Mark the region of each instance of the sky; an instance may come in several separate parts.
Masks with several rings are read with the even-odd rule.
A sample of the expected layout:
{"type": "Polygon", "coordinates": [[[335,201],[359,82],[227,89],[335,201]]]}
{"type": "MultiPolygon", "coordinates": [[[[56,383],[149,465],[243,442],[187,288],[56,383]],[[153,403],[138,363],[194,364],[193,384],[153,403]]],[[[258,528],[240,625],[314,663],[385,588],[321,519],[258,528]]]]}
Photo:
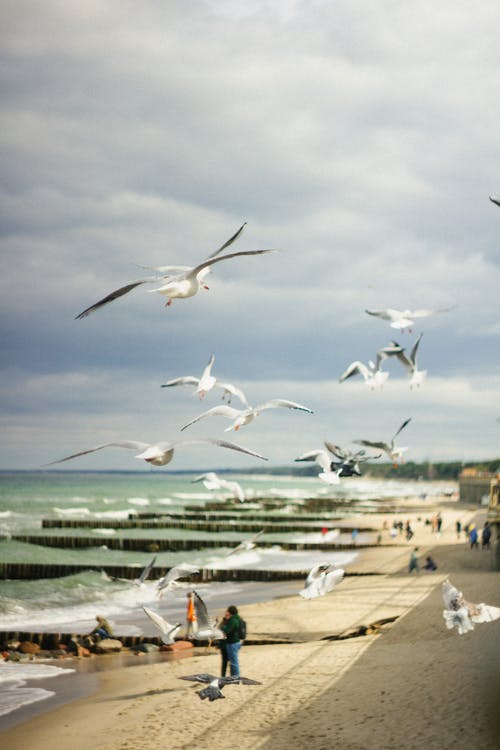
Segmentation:
{"type": "MultiPolygon", "coordinates": [[[[0,469],[34,469],[73,453],[117,440],[170,441],[208,437],[228,439],[268,457],[268,465],[289,465],[304,452],[322,447],[325,439],[350,449],[356,439],[389,440],[407,417],[412,420],[397,439],[411,461],[479,460],[499,457],[500,209],[488,197],[499,194],[500,4],[488,0],[427,2],[296,0],[141,0],[44,0],[3,0],[1,7],[1,118],[0,469]],[[206,279],[209,289],[167,307],[148,283],[80,321],[74,316],[115,289],[152,273],[137,266],[198,265],[244,223],[248,223],[230,251],[272,249],[276,252],[220,262],[206,279]],[[201,402],[190,387],[160,389],[169,378],[200,374],[214,353],[213,374],[242,388],[253,406],[275,397],[299,402],[314,412],[269,409],[235,434],[222,416],[206,418],[181,433],[182,425],[221,401],[214,391],[201,402]],[[413,390],[400,363],[389,359],[383,366],[390,376],[382,390],[370,391],[359,376],[339,384],[339,376],[353,360],[371,360],[393,339],[409,351],[421,332],[418,366],[429,373],[421,387],[413,390]],[[399,332],[365,309],[452,309],[417,321],[411,331],[399,332]]],[[[179,446],[169,470],[259,467],[259,459],[204,444],[179,446]]],[[[149,469],[131,450],[108,448],[60,465],[65,469],[149,469]]]]}

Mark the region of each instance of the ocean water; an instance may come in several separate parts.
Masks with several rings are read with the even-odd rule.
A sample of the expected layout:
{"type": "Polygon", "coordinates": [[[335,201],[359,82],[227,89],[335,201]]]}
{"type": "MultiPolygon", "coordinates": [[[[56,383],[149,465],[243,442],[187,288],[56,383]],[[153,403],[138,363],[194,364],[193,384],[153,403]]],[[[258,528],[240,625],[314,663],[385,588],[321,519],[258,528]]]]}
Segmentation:
{"type": "MultiPolygon", "coordinates": [[[[48,471],[44,472],[0,472],[0,562],[79,564],[89,567],[83,572],[66,577],[36,580],[0,580],[0,630],[87,633],[94,627],[96,614],[101,614],[111,621],[120,635],[156,635],[153,625],[143,612],[143,605],[153,609],[170,621],[184,622],[186,588],[189,584],[158,598],[155,579],[139,587],[128,581],[112,581],[103,575],[101,568],[107,564],[134,566],[138,576],[152,557],[151,553],[109,549],[105,542],[112,537],[217,538],[219,533],[174,529],[115,530],[112,522],[142,512],[182,511],[187,506],[203,506],[205,502],[228,497],[227,493],[208,491],[201,484],[192,482],[194,475],[170,474],[166,472],[110,473],[48,471]],[[65,549],[21,542],[11,538],[17,534],[95,536],[95,546],[79,549],[65,549]],[[42,529],[42,518],[73,518],[109,520],[111,526],[98,529],[42,529]]],[[[250,506],[261,497],[282,499],[283,518],[293,517],[302,500],[313,497],[330,497],[338,503],[336,514],[341,518],[354,512],[375,510],[380,501],[387,498],[428,497],[456,491],[453,483],[430,482],[374,481],[362,478],[348,478],[337,487],[327,487],[316,478],[301,478],[266,475],[230,476],[240,482],[250,506]],[[352,500],[359,502],[359,511],[341,505],[352,500]]],[[[158,552],[155,565],[169,567],[187,562],[200,567],[306,571],[326,558],[321,551],[285,551],[279,545],[286,541],[320,541],[322,535],[314,530],[297,533],[272,533],[264,536],[273,545],[228,556],[229,546],[202,549],[191,552],[158,552]]],[[[49,689],[36,687],[36,680],[68,674],[68,670],[41,664],[7,664],[0,662],[0,715],[32,702],[41,701],[53,694],[49,689]]],[[[300,590],[302,583],[298,581],[279,584],[247,583],[219,583],[197,584],[197,589],[214,616],[221,615],[228,603],[244,604],[300,590]]],[[[348,550],[327,554],[327,560],[347,569],[359,553],[348,550]]],[[[220,531],[221,540],[237,543],[243,539],[241,532],[220,531]]],[[[330,521],[328,540],[341,541],[346,535],[334,528],[334,521],[330,521]]]]}

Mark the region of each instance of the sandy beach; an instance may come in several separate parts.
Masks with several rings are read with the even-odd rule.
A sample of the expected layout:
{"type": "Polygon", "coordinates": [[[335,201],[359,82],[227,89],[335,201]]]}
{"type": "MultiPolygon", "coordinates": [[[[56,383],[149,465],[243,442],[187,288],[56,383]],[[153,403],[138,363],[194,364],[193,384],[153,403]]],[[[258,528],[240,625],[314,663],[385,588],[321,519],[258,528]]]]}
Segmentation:
{"type": "MultiPolygon", "coordinates": [[[[55,747],[76,750],[148,750],[155,748],[228,748],[279,750],[314,746],[315,750],[379,748],[497,748],[500,741],[500,722],[497,708],[500,696],[500,621],[479,625],[464,637],[444,628],[441,583],[447,576],[472,601],[500,606],[500,573],[491,571],[488,551],[470,550],[463,537],[456,539],[455,520],[483,522],[486,510],[449,505],[442,506],[443,532],[438,538],[422,520],[431,514],[408,512],[416,535],[409,543],[366,550],[348,572],[378,575],[351,575],[327,596],[307,601],[296,595],[241,607],[252,643],[240,651],[241,673],[263,683],[256,686],[226,686],[226,699],[208,703],[194,693],[201,686],[177,679],[182,675],[204,672],[218,674],[220,658],[217,650],[196,649],[193,656],[164,663],[154,663],[100,672],[96,693],[37,716],[1,733],[2,746],[9,750],[51,750],[55,747]],[[411,548],[417,547],[420,560],[430,551],[439,566],[435,573],[407,573],[411,548]]],[[[381,527],[385,516],[376,516],[381,527]]]]}

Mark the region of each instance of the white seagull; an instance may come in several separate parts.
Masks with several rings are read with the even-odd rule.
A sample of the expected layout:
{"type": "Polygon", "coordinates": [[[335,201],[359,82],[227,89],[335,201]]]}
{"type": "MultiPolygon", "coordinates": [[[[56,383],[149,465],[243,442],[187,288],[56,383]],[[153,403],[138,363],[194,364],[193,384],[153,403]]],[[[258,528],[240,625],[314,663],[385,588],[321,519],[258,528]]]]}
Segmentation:
{"type": "Polygon", "coordinates": [[[375,363],[371,360],[366,364],[358,360],[351,363],[340,377],[339,382],[341,383],[353,376],[358,374],[363,377],[368,388],[372,390],[383,387],[390,374],[381,369],[382,362],[389,357],[397,354],[401,347],[396,342],[392,342],[388,345],[377,352],[375,363]]]}
{"type": "Polygon", "coordinates": [[[206,438],[183,441],[169,442],[159,442],[155,444],[150,444],[138,441],[121,441],[105,443],[89,449],[81,451],[45,465],[51,465],[70,460],[103,449],[110,447],[116,447],[141,451],[134,458],[142,459],[155,466],[163,466],[171,462],[174,455],[174,451],[180,446],[204,443],[234,450],[266,460],[268,459],[257,453],[246,449],[234,443],[222,440],[206,438]]]}
{"type": "Polygon", "coordinates": [[[373,441],[362,439],[353,441],[354,443],[369,447],[377,448],[385,452],[391,461],[396,465],[398,461],[402,459],[403,453],[409,449],[406,447],[397,447],[395,444],[395,439],[400,432],[406,427],[411,420],[410,417],[403,422],[394,435],[389,443],[381,441],[373,441]]]}
{"type": "Polygon", "coordinates": [[[336,485],[340,483],[340,475],[341,469],[332,470],[333,459],[324,449],[319,449],[306,452],[294,460],[297,462],[302,461],[314,461],[322,470],[317,477],[327,484],[336,485]]]}
{"type": "Polygon", "coordinates": [[[222,399],[230,403],[232,396],[236,396],[245,406],[249,406],[246,397],[242,390],[231,383],[221,382],[210,373],[215,360],[213,353],[200,378],[191,375],[180,377],[170,380],[161,386],[162,388],[183,385],[195,385],[197,393],[202,400],[207,393],[215,387],[219,387],[223,390],[222,399]]]}
{"type": "Polygon", "coordinates": [[[219,628],[217,626],[216,622],[209,619],[208,610],[202,598],[198,595],[196,591],[193,591],[194,599],[194,604],[197,621],[196,640],[208,640],[210,646],[212,641],[223,639],[226,637],[223,631],[219,628]]]}
{"type": "Polygon", "coordinates": [[[227,553],[227,557],[241,551],[249,551],[256,547],[256,543],[259,538],[264,534],[265,529],[263,529],[249,539],[243,541],[236,546],[227,553]]]}
{"type": "Polygon", "coordinates": [[[156,588],[158,597],[162,598],[164,592],[173,590],[181,586],[177,583],[178,579],[189,577],[192,574],[199,572],[199,567],[186,563],[180,563],[179,565],[169,569],[165,576],[162,577],[158,582],[156,588]]]}
{"type": "Polygon", "coordinates": [[[395,355],[398,361],[405,367],[410,377],[409,385],[411,390],[414,387],[419,387],[424,380],[427,374],[427,370],[418,370],[417,361],[417,352],[423,334],[421,333],[413,346],[409,356],[405,354],[405,350],[400,347],[400,351],[396,352],[395,355]]]}
{"type": "Polygon", "coordinates": [[[294,460],[297,461],[314,461],[324,470],[317,476],[323,481],[328,484],[335,485],[340,483],[341,477],[357,476],[361,476],[361,472],[359,467],[359,463],[379,458],[381,454],[374,456],[366,456],[366,452],[362,450],[355,453],[344,449],[326,440],[324,444],[328,451],[320,449],[309,451],[294,460]]]}
{"type": "Polygon", "coordinates": [[[144,568],[141,573],[139,577],[132,580],[126,578],[116,577],[108,575],[104,569],[101,569],[101,578],[108,581],[117,581],[138,586],[138,588],[142,586],[149,576],[154,565],[156,561],[156,555],[144,568]]]}
{"type": "Polygon", "coordinates": [[[165,620],[162,616],[144,606],[142,608],[145,613],[152,621],[160,632],[161,641],[166,645],[172,645],[175,641],[175,636],[181,627],[180,623],[173,625],[165,620]]]}
{"type": "Polygon", "coordinates": [[[213,490],[225,489],[232,493],[233,497],[237,499],[242,503],[245,501],[245,496],[242,487],[238,482],[226,480],[221,478],[214,472],[209,472],[201,475],[192,480],[193,483],[202,481],[206,489],[213,490]]]}
{"type": "Polygon", "coordinates": [[[224,686],[229,685],[241,684],[248,685],[260,685],[260,682],[242,676],[238,677],[233,676],[227,677],[217,677],[213,675],[205,673],[199,673],[199,674],[180,676],[179,679],[203,683],[208,683],[208,687],[202,689],[196,692],[202,700],[207,699],[211,701],[219,699],[224,699],[225,697],[221,691],[224,686]]]}
{"type": "Polygon", "coordinates": [[[438,313],[447,312],[454,309],[452,306],[447,308],[431,309],[418,309],[413,311],[408,309],[400,310],[388,308],[383,310],[364,310],[368,314],[389,321],[391,327],[403,331],[407,329],[411,330],[415,318],[427,317],[438,313]]]}
{"type": "Polygon", "coordinates": [[[312,568],[307,577],[303,589],[299,591],[299,595],[305,599],[311,599],[319,596],[323,596],[333,590],[344,578],[344,570],[335,566],[335,564],[323,563],[312,568]]]}
{"type": "Polygon", "coordinates": [[[254,407],[249,407],[245,409],[238,409],[225,405],[216,406],[204,412],[181,428],[181,431],[198,421],[209,416],[222,416],[233,421],[233,424],[223,431],[237,430],[242,426],[246,425],[253,421],[261,412],[268,409],[281,407],[291,409],[304,411],[309,413],[313,413],[311,409],[294,402],[283,399],[273,399],[254,407]]]}
{"type": "Polygon", "coordinates": [[[482,603],[478,604],[474,604],[465,600],[462,593],[452,585],[448,580],[442,583],[442,592],[445,608],[443,612],[443,616],[447,628],[452,629],[456,627],[460,635],[464,634],[474,629],[474,623],[491,622],[500,618],[500,608],[482,603]]]}
{"type": "Polygon", "coordinates": [[[77,315],[75,319],[81,319],[93,312],[121,297],[142,284],[164,282],[158,288],[149,291],[158,293],[169,298],[165,306],[170,306],[175,298],[188,298],[196,295],[202,285],[206,270],[213,265],[222,261],[242,256],[259,255],[273,251],[269,248],[265,250],[241,251],[208,259],[194,267],[189,267],[185,270],[173,275],[169,274],[159,277],[150,277],[130,283],[112,292],[77,315]]]}

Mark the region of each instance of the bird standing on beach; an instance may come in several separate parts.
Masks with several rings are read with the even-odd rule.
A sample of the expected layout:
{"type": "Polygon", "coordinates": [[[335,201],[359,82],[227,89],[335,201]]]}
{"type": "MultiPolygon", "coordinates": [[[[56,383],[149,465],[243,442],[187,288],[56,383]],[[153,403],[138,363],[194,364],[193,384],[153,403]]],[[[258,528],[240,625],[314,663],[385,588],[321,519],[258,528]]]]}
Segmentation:
{"type": "Polygon", "coordinates": [[[447,312],[453,309],[453,307],[433,309],[400,310],[388,308],[381,310],[371,310],[365,309],[366,314],[377,317],[390,322],[391,327],[403,331],[407,328],[410,332],[416,318],[427,317],[439,313],[447,312]]]}
{"type": "Polygon", "coordinates": [[[186,445],[203,443],[215,445],[219,447],[231,449],[266,460],[268,459],[257,453],[246,449],[234,443],[221,440],[208,438],[204,439],[199,439],[171,442],[161,442],[154,444],[150,444],[138,441],[125,441],[111,442],[94,447],[51,462],[46,465],[51,465],[70,460],[103,449],[110,447],[115,447],[142,451],[134,457],[141,459],[155,466],[163,466],[171,462],[174,456],[174,452],[178,447],[186,445]]]}
{"type": "Polygon", "coordinates": [[[305,599],[311,599],[319,596],[323,596],[333,590],[343,579],[345,574],[343,569],[337,568],[335,564],[325,563],[314,566],[311,570],[308,575],[305,582],[304,587],[298,594],[305,599]]]}
{"type": "Polygon", "coordinates": [[[397,447],[395,444],[395,440],[398,435],[408,424],[412,420],[409,418],[403,422],[394,435],[389,443],[381,441],[372,441],[364,439],[354,440],[353,442],[357,444],[363,445],[368,447],[377,448],[385,452],[386,454],[396,467],[398,461],[402,460],[403,454],[409,449],[406,447],[397,447]]]}
{"type": "Polygon", "coordinates": [[[238,430],[242,426],[246,425],[253,421],[261,412],[268,409],[281,407],[296,410],[304,411],[308,413],[313,413],[311,409],[294,402],[283,399],[274,399],[263,403],[255,407],[249,407],[245,409],[238,409],[225,405],[213,407],[199,415],[181,428],[181,431],[198,421],[206,417],[213,416],[222,416],[233,421],[233,424],[223,431],[238,430]]]}
{"type": "Polygon", "coordinates": [[[202,400],[207,393],[215,387],[219,387],[223,390],[222,399],[230,403],[233,396],[237,397],[245,406],[249,406],[246,397],[242,390],[231,383],[221,382],[210,373],[215,360],[213,353],[200,378],[193,376],[184,376],[170,380],[161,386],[163,388],[181,385],[196,385],[196,392],[202,400]]]}
{"type": "Polygon", "coordinates": [[[162,642],[166,645],[172,645],[175,641],[175,636],[181,627],[180,623],[173,625],[165,620],[162,616],[146,607],[144,605],[142,609],[155,625],[159,631],[162,642]]]}
{"type": "Polygon", "coordinates": [[[218,699],[224,699],[225,697],[221,691],[226,685],[234,685],[238,684],[251,685],[258,685],[263,684],[249,678],[232,676],[228,677],[217,677],[213,675],[204,673],[189,675],[178,677],[180,679],[202,683],[208,683],[208,687],[196,692],[202,700],[207,699],[211,702],[218,699]]]}
{"type": "Polygon", "coordinates": [[[482,603],[478,604],[474,604],[469,602],[464,599],[462,592],[457,589],[448,580],[442,583],[442,592],[445,608],[443,612],[443,616],[447,628],[452,630],[455,626],[460,635],[464,634],[474,629],[474,624],[478,623],[491,622],[500,618],[500,608],[482,603]]]}
{"type": "Polygon", "coordinates": [[[201,475],[192,480],[193,483],[202,482],[206,489],[213,490],[225,489],[232,493],[232,496],[237,499],[242,503],[245,501],[245,496],[242,487],[238,482],[226,480],[221,478],[214,472],[209,472],[201,475]]]}

